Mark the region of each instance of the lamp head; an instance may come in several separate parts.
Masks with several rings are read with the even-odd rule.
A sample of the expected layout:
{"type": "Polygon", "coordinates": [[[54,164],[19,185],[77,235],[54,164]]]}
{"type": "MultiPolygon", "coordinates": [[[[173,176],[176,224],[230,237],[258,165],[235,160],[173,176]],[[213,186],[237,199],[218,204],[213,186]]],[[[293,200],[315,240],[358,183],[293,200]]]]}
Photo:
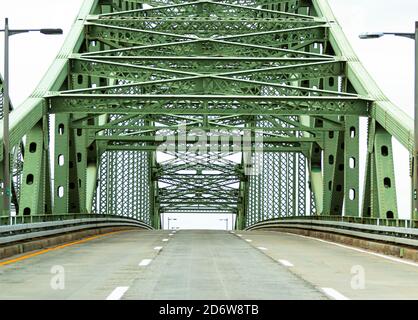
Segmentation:
{"type": "Polygon", "coordinates": [[[40,33],[47,35],[59,35],[63,34],[63,30],[61,29],[40,29],[40,33]]]}
{"type": "Polygon", "coordinates": [[[382,32],[376,32],[372,33],[363,33],[359,35],[359,38],[362,39],[373,39],[380,38],[384,36],[384,33],[382,32]]]}

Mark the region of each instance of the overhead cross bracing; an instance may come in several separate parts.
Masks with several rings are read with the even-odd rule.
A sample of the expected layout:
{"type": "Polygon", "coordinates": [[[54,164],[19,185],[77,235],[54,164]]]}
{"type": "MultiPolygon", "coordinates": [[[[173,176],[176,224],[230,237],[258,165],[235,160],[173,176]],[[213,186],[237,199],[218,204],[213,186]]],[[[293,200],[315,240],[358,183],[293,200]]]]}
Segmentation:
{"type": "Polygon", "coordinates": [[[318,214],[322,215],[397,218],[397,210],[391,139],[391,134],[405,142],[408,130],[394,130],[400,118],[389,114],[387,102],[365,85],[371,83],[348,48],[343,47],[344,39],[324,0],[306,1],[156,1],[101,0],[86,1],[66,43],[41,86],[22,107],[21,126],[12,128],[11,139],[15,146],[25,135],[25,144],[30,149],[24,162],[19,194],[21,199],[15,201],[20,215],[82,213],[115,214],[136,218],[159,228],[161,213],[236,213],[238,229],[272,218],[318,214]],[[364,198],[360,199],[359,117],[369,117],[368,146],[364,198]]]}
{"type": "MultiPolygon", "coordinates": [[[[320,143],[320,136],[300,120],[302,115],[333,116],[367,116],[369,101],[343,91],[345,60],[325,53],[326,22],[322,19],[302,14],[280,12],[267,7],[255,8],[236,4],[198,1],[89,16],[86,25],[89,43],[108,45],[109,49],[100,48],[73,55],[70,60],[72,71],[79,78],[94,76],[103,78],[105,82],[94,87],[67,90],[51,97],[50,112],[58,114],[88,113],[91,117],[105,113],[118,115],[116,123],[103,122],[104,127],[97,126],[96,141],[105,152],[128,150],[139,152],[158,151],[167,138],[172,137],[177,145],[169,154],[168,160],[158,163],[154,157],[152,178],[155,183],[155,209],[158,213],[173,212],[202,213],[213,212],[238,214],[242,225],[268,217],[309,214],[307,207],[306,159],[313,143],[320,143]],[[234,153],[233,134],[243,137],[243,130],[262,132],[263,172],[255,175],[246,175],[242,157],[236,162],[229,159],[234,153]],[[212,141],[215,135],[229,136],[229,148],[213,152],[212,141]],[[334,87],[312,87],[306,84],[321,77],[334,79],[334,87]],[[185,126],[185,152],[179,149],[179,126],[185,126]],[[210,150],[190,152],[210,130],[212,134],[201,147],[210,150]],[[317,52],[308,52],[315,46],[321,49],[317,52]],[[201,134],[192,134],[198,128],[201,134]]],[[[329,121],[331,126],[343,127],[338,121],[329,121]]],[[[98,206],[98,213],[108,207],[98,206]]],[[[251,146],[258,142],[250,140],[251,146]]],[[[102,163],[102,168],[110,169],[102,163]]]]}

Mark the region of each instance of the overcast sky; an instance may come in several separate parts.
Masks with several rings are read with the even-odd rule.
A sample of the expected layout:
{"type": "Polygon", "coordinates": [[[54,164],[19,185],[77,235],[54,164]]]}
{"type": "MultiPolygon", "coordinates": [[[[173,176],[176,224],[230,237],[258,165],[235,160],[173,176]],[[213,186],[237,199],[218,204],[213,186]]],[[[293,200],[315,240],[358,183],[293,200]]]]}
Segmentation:
{"type": "MultiPolygon", "coordinates": [[[[414,48],[412,40],[393,37],[387,37],[377,40],[358,40],[358,33],[372,31],[388,31],[413,32],[415,20],[418,20],[418,0],[398,0],[394,6],[392,0],[329,0],[332,8],[357,54],[368,70],[389,98],[407,113],[413,116],[413,76],[414,48]]],[[[8,16],[11,28],[22,28],[59,27],[64,30],[64,36],[46,36],[35,33],[18,35],[11,38],[11,97],[14,104],[18,105],[32,92],[58,52],[81,6],[82,0],[0,0],[0,17],[2,21],[8,16]]],[[[410,180],[408,174],[408,153],[395,142],[396,183],[398,191],[398,201],[400,218],[410,218],[410,180]]],[[[225,228],[225,221],[219,221],[223,216],[214,216],[207,218],[198,217],[194,219],[189,216],[176,216],[177,220],[170,223],[177,226],[193,228],[198,227],[225,228]]],[[[0,70],[3,70],[3,54],[0,54],[0,70]]],[[[0,49],[3,53],[3,38],[1,37],[0,49]]],[[[361,171],[364,171],[364,157],[362,163],[361,171]]]]}

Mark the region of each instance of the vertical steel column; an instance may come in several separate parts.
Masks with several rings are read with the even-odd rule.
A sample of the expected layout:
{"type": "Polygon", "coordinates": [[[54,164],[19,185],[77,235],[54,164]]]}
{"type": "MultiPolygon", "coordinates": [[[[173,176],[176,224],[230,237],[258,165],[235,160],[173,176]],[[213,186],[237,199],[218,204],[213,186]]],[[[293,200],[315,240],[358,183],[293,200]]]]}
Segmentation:
{"type": "MultiPolygon", "coordinates": [[[[67,164],[69,168],[69,212],[75,212],[86,213],[92,209],[86,207],[86,174],[88,158],[87,147],[88,130],[84,129],[73,129],[70,125],[69,130],[69,134],[70,150],[68,162],[67,164]]],[[[89,77],[76,74],[72,76],[70,85],[72,89],[80,89],[89,87],[89,83],[93,83],[93,80],[89,81],[89,77]]],[[[79,114],[72,117],[71,122],[76,121],[81,121],[81,119],[87,116],[87,114],[79,114]]],[[[83,121],[82,124],[87,124],[89,121],[83,121]]],[[[89,43],[86,47],[90,48],[89,43]]],[[[96,85],[100,85],[98,81],[96,85]]]]}
{"type": "Polygon", "coordinates": [[[414,107],[415,112],[414,129],[414,159],[413,164],[414,168],[413,173],[414,171],[414,178],[413,189],[414,187],[413,197],[414,201],[413,216],[414,219],[418,219],[418,197],[417,193],[418,185],[418,20],[415,24],[415,102],[415,109],[414,107]]]}
{"type": "MultiPolygon", "coordinates": [[[[345,160],[343,147],[344,145],[344,131],[328,131],[324,133],[324,148],[323,171],[323,183],[324,201],[322,215],[342,215],[342,204],[344,197],[344,171],[339,169],[344,169],[344,164],[345,160]]],[[[336,77],[331,77],[327,79],[324,79],[323,88],[325,90],[340,91],[339,84],[339,79],[336,77]]],[[[328,119],[337,123],[339,122],[343,125],[338,116],[329,116],[328,119]]],[[[323,124],[325,128],[330,125],[325,121],[323,124]]]]}
{"type": "Polygon", "coordinates": [[[20,204],[19,215],[35,215],[44,213],[44,179],[45,170],[44,155],[45,152],[43,142],[44,136],[42,122],[41,120],[28,134],[26,138],[26,142],[25,163],[23,173],[22,189],[21,192],[22,197],[20,204]]]}
{"type": "Polygon", "coordinates": [[[70,139],[69,131],[69,115],[61,114],[56,114],[55,118],[54,135],[55,139],[54,158],[53,157],[54,165],[54,207],[53,214],[63,214],[69,212],[69,156],[70,155],[69,148],[70,139]]]}
{"type": "Polygon", "coordinates": [[[362,203],[362,217],[371,217],[373,212],[374,212],[373,208],[372,201],[374,197],[374,190],[373,192],[374,183],[372,182],[373,174],[373,169],[372,171],[373,166],[374,146],[373,141],[374,143],[375,127],[374,122],[370,119],[368,120],[367,147],[366,164],[364,178],[363,200],[362,203]]]}
{"type": "Polygon", "coordinates": [[[345,126],[346,126],[344,142],[344,163],[343,167],[344,171],[344,216],[360,216],[359,205],[359,129],[359,117],[347,116],[345,118],[345,126]]]}
{"type": "Polygon", "coordinates": [[[390,134],[379,125],[375,120],[370,120],[369,124],[368,151],[365,176],[365,184],[362,214],[365,217],[385,218],[394,219],[398,219],[397,201],[393,157],[392,138],[390,134]]]}
{"type": "Polygon", "coordinates": [[[375,127],[374,153],[375,177],[376,188],[378,199],[378,214],[380,218],[397,219],[398,217],[396,187],[393,159],[392,136],[387,131],[376,122],[375,127]]]}

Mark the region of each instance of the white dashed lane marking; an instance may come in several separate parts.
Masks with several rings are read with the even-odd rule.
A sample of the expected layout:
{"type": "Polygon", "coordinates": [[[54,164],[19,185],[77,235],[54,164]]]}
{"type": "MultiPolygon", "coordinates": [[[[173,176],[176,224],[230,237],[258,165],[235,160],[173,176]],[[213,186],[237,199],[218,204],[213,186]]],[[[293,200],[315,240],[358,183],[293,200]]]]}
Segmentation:
{"type": "Polygon", "coordinates": [[[320,239],[312,237],[305,236],[291,233],[285,233],[289,235],[290,235],[304,238],[321,242],[347,249],[367,254],[379,257],[388,260],[408,265],[415,267],[418,267],[418,263],[397,258],[365,250],[349,246],[320,239]]]}
{"type": "Polygon", "coordinates": [[[143,267],[146,266],[147,266],[151,263],[152,259],[143,259],[139,264],[139,266],[143,267]]]}
{"type": "Polygon", "coordinates": [[[279,259],[281,260],[278,260],[280,264],[282,264],[284,266],[289,267],[293,267],[294,265],[290,262],[287,260],[279,259]]]}
{"type": "Polygon", "coordinates": [[[120,300],[129,288],[130,287],[116,287],[113,292],[108,296],[106,300],[120,300]]]}
{"type": "Polygon", "coordinates": [[[332,288],[322,288],[322,291],[329,297],[335,300],[348,300],[350,299],[346,297],[336,290],[332,288]]]}

